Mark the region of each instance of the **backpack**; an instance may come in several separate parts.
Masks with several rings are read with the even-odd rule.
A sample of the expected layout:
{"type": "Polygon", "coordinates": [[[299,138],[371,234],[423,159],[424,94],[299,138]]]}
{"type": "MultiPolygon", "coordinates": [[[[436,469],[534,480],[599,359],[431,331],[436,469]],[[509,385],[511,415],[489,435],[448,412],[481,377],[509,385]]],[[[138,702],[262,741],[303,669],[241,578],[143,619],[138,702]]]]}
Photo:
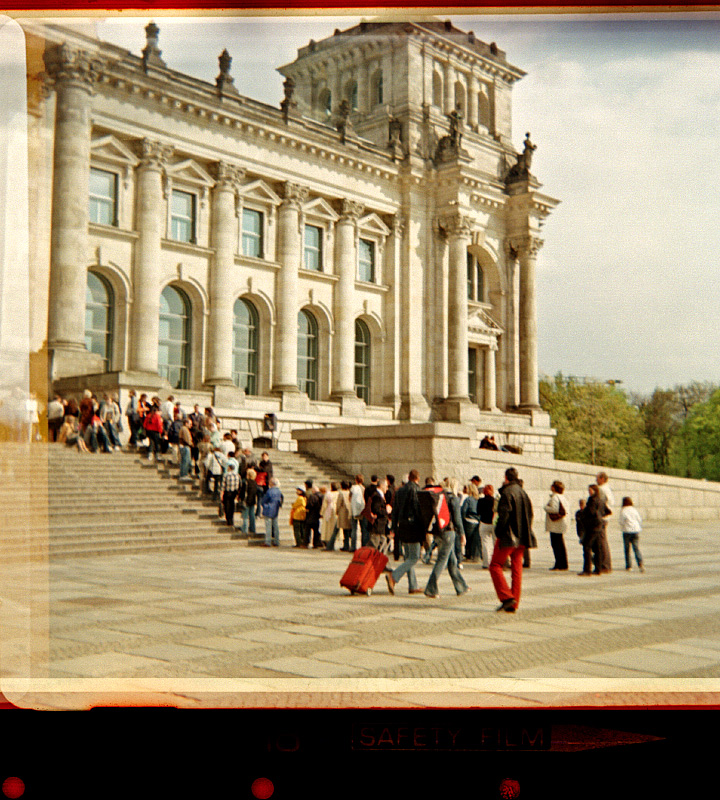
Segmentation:
{"type": "Polygon", "coordinates": [[[366,502],[365,506],[359,517],[362,517],[372,524],[376,521],[377,517],[371,510],[372,500],[372,495],[366,502]]]}
{"type": "Polygon", "coordinates": [[[451,518],[450,511],[445,494],[442,487],[427,487],[417,493],[422,518],[425,530],[429,530],[435,520],[440,530],[441,532],[449,525],[451,518]]]}

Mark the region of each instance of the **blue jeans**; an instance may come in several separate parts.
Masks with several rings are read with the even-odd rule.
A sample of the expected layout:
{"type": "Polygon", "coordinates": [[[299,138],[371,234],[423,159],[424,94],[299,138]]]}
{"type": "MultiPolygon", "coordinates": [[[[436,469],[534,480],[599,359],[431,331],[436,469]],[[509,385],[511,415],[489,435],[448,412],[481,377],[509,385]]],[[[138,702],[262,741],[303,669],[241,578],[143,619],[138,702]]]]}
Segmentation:
{"type": "Polygon", "coordinates": [[[405,560],[391,573],[393,580],[397,583],[406,574],[408,575],[409,591],[417,590],[418,586],[415,570],[415,566],[420,558],[421,547],[420,543],[411,542],[403,545],[405,556],[405,560]]]}
{"type": "Polygon", "coordinates": [[[440,536],[434,536],[438,543],[438,553],[436,562],[424,592],[429,595],[438,595],[438,579],[443,571],[447,567],[457,595],[463,594],[468,588],[461,571],[459,570],[455,550],[455,531],[446,528],[440,536]]]}
{"type": "Polygon", "coordinates": [[[258,486],[257,491],[257,497],[255,511],[256,516],[260,516],[262,513],[262,509],[261,502],[266,490],[265,487],[258,486]]]}
{"type": "Polygon", "coordinates": [[[279,533],[278,517],[271,518],[265,517],[265,544],[268,545],[273,544],[278,547],[280,542],[279,533]]]}
{"type": "Polygon", "coordinates": [[[255,506],[245,506],[242,512],[242,530],[244,534],[248,534],[248,521],[249,523],[249,532],[255,535],[256,531],[255,506]]]}
{"type": "Polygon", "coordinates": [[[642,555],[639,548],[639,534],[636,532],[623,532],[623,539],[625,563],[627,569],[631,568],[630,551],[631,546],[633,551],[638,567],[642,566],[643,562],[642,555]]]}
{"type": "Polygon", "coordinates": [[[191,463],[191,451],[189,446],[185,445],[180,445],[180,468],[179,477],[182,478],[189,475],[191,463]]]}
{"type": "Polygon", "coordinates": [[[360,519],[357,517],[353,517],[352,520],[351,534],[350,549],[354,552],[357,548],[357,538],[358,528],[360,524],[360,519]]]}

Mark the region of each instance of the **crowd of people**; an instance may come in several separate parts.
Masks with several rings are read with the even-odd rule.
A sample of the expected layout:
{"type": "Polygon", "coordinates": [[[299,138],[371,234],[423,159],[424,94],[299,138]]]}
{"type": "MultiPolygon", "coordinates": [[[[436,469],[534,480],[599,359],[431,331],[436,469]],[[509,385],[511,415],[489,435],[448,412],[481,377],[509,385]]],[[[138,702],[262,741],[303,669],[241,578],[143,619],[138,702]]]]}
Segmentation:
{"type": "MultiPolygon", "coordinates": [[[[464,562],[477,563],[488,570],[500,602],[499,611],[514,612],[519,606],[523,569],[530,567],[530,550],[538,546],[533,530],[533,506],[515,469],[509,468],[498,491],[475,474],[464,486],[450,476],[439,482],[429,476],[420,487],[418,470],[412,470],[397,486],[393,475],[372,475],[367,485],[363,475],[318,486],[309,478],[295,488],[288,519],[296,548],[328,552],[337,549],[350,553],[367,546],[392,554],[398,566],[387,568],[386,581],[392,595],[401,579],[408,576],[408,591],[438,598],[438,579],[447,568],[457,595],[469,590],[463,572],[464,562]],[[435,562],[425,589],[419,589],[415,567],[419,561],[430,564],[434,554],[435,562]],[[510,586],[503,575],[508,569],[511,574],[510,586]]],[[[266,450],[257,461],[251,449],[240,445],[237,429],[223,433],[214,409],[195,406],[188,414],[171,394],[166,400],[131,391],[124,414],[115,395],[108,393],[99,398],[87,390],[79,401],[56,396],[48,407],[48,426],[52,440],[74,446],[83,451],[111,453],[119,449],[124,417],[128,424],[129,447],[138,449],[150,461],[166,455],[179,465],[179,482],[198,480],[201,492],[213,500],[238,539],[257,534],[258,520],[264,521],[264,547],[280,546],[279,518],[285,500],[266,450]]],[[[607,531],[615,502],[606,473],[600,472],[573,517],[584,564],[578,576],[609,574],[612,569],[607,531]]],[[[569,570],[565,535],[569,529],[570,515],[562,481],[555,480],[544,508],[545,526],[554,557],[553,571],[569,570]]],[[[631,551],[640,572],[645,572],[638,541],[643,522],[630,497],[624,497],[618,520],[622,530],[626,570],[631,570],[631,551]]]]}

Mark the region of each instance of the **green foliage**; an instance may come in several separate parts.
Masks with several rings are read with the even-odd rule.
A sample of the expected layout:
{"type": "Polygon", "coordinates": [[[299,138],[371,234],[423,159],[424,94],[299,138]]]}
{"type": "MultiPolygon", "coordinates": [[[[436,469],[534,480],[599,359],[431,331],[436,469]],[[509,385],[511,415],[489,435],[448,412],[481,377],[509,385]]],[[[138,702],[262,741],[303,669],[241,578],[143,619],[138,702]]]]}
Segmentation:
{"type": "Polygon", "coordinates": [[[690,408],[685,421],[679,432],[679,441],[678,454],[684,458],[685,473],[688,477],[703,478],[720,482],[720,390],[716,390],[706,401],[697,403],[690,408]]]}
{"type": "Polygon", "coordinates": [[[556,429],[555,456],[559,459],[649,472],[652,468],[651,452],[645,435],[642,417],[638,408],[630,403],[625,393],[611,385],[594,382],[581,382],[558,373],[553,379],[545,379],[540,382],[540,398],[542,407],[550,414],[552,424],[556,429]]]}

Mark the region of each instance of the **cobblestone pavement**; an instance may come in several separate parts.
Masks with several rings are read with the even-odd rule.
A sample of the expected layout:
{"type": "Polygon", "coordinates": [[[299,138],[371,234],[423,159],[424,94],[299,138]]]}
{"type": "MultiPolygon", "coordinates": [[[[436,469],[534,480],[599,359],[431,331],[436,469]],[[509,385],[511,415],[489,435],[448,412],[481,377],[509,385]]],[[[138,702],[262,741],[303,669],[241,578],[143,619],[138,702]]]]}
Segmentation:
{"type": "MultiPolygon", "coordinates": [[[[614,570],[609,576],[577,577],[582,555],[574,534],[566,536],[571,568],[566,572],[551,572],[552,556],[546,533],[539,534],[540,547],[532,552],[532,567],[524,572],[521,607],[516,614],[495,613],[497,601],[487,570],[467,562],[463,569],[471,591],[456,597],[447,572],[440,578],[440,599],[408,594],[405,578],[391,597],[382,577],[371,597],[352,596],[338,584],[349,559],[346,553],[245,546],[214,552],[195,551],[97,557],[58,561],[49,567],[48,637],[33,623],[33,656],[25,656],[35,678],[27,688],[22,704],[65,707],[111,702],[225,706],[389,706],[698,705],[719,703],[720,690],[720,521],[697,523],[649,523],[640,538],[647,572],[625,571],[620,532],[610,530],[614,570]],[[38,652],[47,663],[37,668],[38,652]]],[[[3,606],[6,644],[2,664],[21,676],[23,619],[14,619],[7,603],[3,606]]],[[[36,601],[47,590],[42,574],[29,581],[36,601]]],[[[432,567],[420,564],[417,575],[422,587],[432,567]]]]}

